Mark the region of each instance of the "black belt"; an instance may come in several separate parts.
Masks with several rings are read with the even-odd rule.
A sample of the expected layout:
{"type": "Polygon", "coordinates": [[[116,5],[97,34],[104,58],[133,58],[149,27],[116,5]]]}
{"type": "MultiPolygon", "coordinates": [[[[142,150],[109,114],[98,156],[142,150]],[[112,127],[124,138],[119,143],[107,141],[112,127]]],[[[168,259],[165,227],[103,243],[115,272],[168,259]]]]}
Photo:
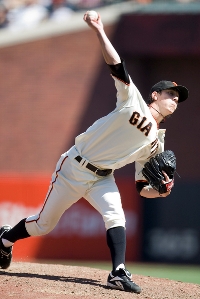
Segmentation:
{"type": "MultiPolygon", "coordinates": [[[[105,169],[103,170],[99,169],[93,165],[89,163],[86,164],[88,165],[84,166],[99,176],[106,176],[112,173],[112,169],[105,169]]],[[[84,159],[81,156],[78,156],[74,158],[76,159],[79,163],[84,159]]]]}

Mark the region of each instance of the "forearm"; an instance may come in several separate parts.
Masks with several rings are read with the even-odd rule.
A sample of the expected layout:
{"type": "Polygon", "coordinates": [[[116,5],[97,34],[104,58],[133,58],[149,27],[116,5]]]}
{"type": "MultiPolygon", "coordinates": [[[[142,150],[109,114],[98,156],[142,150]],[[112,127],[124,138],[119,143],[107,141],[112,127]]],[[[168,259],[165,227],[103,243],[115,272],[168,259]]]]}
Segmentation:
{"type": "Polygon", "coordinates": [[[97,36],[98,39],[100,44],[102,53],[106,63],[110,65],[114,65],[120,63],[121,61],[120,57],[115,49],[108,38],[104,30],[102,29],[96,32],[97,36]]]}
{"type": "Polygon", "coordinates": [[[98,15],[98,19],[91,19],[89,16],[88,18],[87,11],[84,15],[84,20],[92,30],[94,30],[95,33],[99,41],[101,48],[102,53],[106,63],[109,65],[115,65],[121,63],[121,60],[117,52],[111,43],[106,34],[104,30],[104,28],[100,15],[98,15]]]}
{"type": "Polygon", "coordinates": [[[146,186],[141,190],[140,194],[142,197],[149,198],[167,197],[170,194],[171,190],[165,193],[161,194],[150,186],[148,186],[150,185],[146,186]]]}

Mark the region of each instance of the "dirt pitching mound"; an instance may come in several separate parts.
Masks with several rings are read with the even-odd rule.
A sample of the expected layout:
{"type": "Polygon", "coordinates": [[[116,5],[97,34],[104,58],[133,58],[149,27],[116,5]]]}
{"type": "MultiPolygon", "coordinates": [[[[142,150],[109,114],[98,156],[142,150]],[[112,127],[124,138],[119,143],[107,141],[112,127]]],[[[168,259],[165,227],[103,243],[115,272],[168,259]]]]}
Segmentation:
{"type": "Polygon", "coordinates": [[[95,298],[112,299],[118,298],[123,299],[135,299],[133,298],[142,299],[196,299],[200,298],[200,285],[180,282],[164,279],[155,278],[138,275],[134,275],[134,281],[143,288],[141,294],[128,293],[122,291],[109,289],[106,285],[106,282],[109,272],[102,270],[84,267],[33,263],[13,262],[10,268],[6,270],[0,270],[0,284],[1,298],[4,299],[12,298],[19,299],[42,299],[46,298],[51,299],[79,299],[84,298],[91,299],[95,298]]]}

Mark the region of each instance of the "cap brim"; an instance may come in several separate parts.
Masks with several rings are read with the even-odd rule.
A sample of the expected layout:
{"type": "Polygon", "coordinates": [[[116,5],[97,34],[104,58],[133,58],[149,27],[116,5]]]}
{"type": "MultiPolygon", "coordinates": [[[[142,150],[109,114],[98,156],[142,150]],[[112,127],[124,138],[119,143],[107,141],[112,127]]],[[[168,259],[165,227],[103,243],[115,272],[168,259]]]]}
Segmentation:
{"type": "Polygon", "coordinates": [[[179,99],[178,101],[179,103],[184,101],[188,98],[189,92],[187,88],[183,86],[179,85],[172,87],[169,89],[173,89],[178,91],[179,93],[179,99]]]}

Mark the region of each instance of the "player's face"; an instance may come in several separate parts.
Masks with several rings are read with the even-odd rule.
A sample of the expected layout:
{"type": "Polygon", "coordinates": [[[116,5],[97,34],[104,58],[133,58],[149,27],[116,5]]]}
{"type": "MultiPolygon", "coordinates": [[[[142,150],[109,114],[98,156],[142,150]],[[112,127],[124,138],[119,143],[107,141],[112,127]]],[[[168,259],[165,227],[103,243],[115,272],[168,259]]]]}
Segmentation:
{"type": "Polygon", "coordinates": [[[158,94],[159,104],[160,112],[164,115],[166,116],[172,114],[176,109],[178,105],[179,94],[178,91],[172,89],[168,89],[166,90],[162,90],[160,94],[158,94]]]}

